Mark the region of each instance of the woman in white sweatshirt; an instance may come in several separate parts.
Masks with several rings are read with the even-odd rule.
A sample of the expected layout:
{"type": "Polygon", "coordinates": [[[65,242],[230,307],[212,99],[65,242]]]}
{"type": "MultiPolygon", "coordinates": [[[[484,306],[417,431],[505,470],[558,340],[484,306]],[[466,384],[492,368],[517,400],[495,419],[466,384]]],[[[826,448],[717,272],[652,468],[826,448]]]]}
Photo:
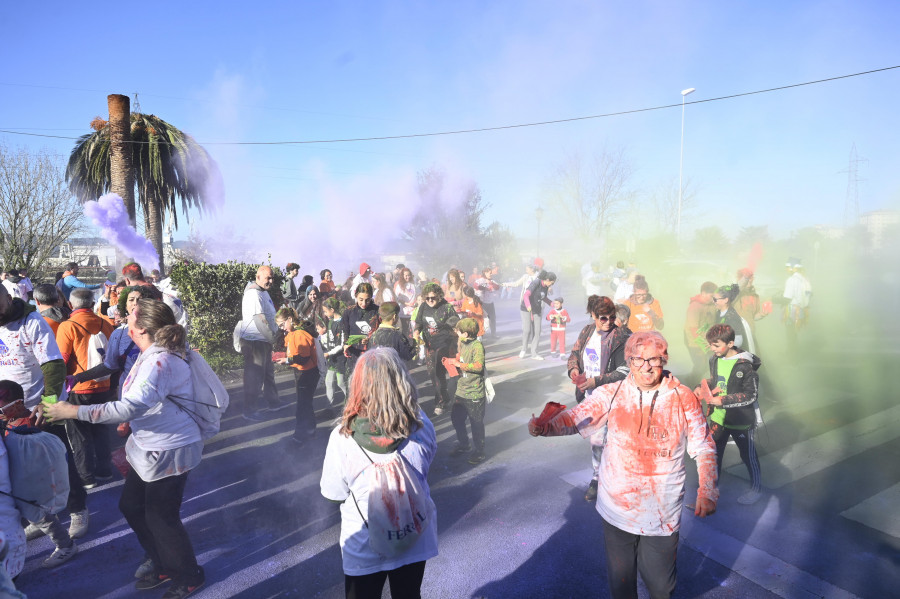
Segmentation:
{"type": "Polygon", "coordinates": [[[172,310],[160,300],[140,299],[128,317],[129,335],[142,352],[125,382],[121,400],[95,405],[77,406],[66,403],[46,405],[44,413],[54,420],[75,419],[96,423],[119,423],[130,421],[132,433],[126,444],[126,456],[131,468],[126,477],[119,507],[155,567],[136,582],[136,590],[150,589],[170,581],[172,585],[163,597],[169,599],[186,597],[203,584],[204,577],[179,514],[188,473],[200,463],[203,446],[201,432],[193,416],[179,406],[191,401],[194,395],[191,372],[185,357],[185,329],[177,324],[172,310]]]}

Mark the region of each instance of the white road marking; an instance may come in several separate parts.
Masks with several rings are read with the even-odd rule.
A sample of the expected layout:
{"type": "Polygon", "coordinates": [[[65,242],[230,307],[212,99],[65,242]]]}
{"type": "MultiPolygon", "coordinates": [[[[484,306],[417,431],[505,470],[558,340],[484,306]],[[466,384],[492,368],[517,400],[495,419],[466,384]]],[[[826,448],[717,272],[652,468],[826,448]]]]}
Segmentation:
{"type": "Polygon", "coordinates": [[[691,515],[685,513],[682,520],[681,533],[682,542],[711,560],[720,564],[770,592],[782,597],[793,599],[799,597],[820,597],[854,599],[855,595],[794,566],[756,547],[721,532],[691,515]]]}
{"type": "Polygon", "coordinates": [[[897,508],[900,503],[900,482],[842,512],[840,515],[900,539],[900,512],[897,508]]]}
{"type": "MultiPolygon", "coordinates": [[[[893,440],[900,436],[900,405],[891,408],[793,445],[779,451],[760,457],[763,486],[772,489],[779,488],[839,463],[853,456],[893,440]]],[[[729,473],[749,480],[745,466],[740,463],[727,469],[729,473]]]]}

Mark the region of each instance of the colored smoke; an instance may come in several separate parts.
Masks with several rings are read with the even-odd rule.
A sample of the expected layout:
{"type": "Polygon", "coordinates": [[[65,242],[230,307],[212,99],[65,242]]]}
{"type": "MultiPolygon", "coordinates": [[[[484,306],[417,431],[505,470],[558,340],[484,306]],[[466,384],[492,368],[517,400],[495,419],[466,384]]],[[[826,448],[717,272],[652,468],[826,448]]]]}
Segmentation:
{"type": "Polygon", "coordinates": [[[85,204],[84,213],[100,230],[100,234],[122,252],[136,261],[147,271],[152,269],[159,268],[159,257],[157,252],[150,241],[137,233],[130,223],[124,203],[121,197],[114,193],[110,193],[101,197],[96,201],[90,201],[85,204]]]}

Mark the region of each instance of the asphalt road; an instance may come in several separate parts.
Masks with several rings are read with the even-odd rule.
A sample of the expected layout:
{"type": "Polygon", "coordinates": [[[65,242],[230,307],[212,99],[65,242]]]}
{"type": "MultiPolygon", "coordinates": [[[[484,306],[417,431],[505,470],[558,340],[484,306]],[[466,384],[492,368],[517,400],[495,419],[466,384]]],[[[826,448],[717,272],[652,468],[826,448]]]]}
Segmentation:
{"type": "MultiPolygon", "coordinates": [[[[729,447],[720,483],[721,497],[716,515],[700,520],[685,509],[678,558],[678,597],[889,597],[900,589],[900,410],[889,378],[890,362],[883,354],[848,364],[846,354],[872,352],[864,339],[853,340],[858,346],[810,333],[803,356],[779,355],[781,333],[775,321],[760,326],[765,375],[762,406],[766,424],[759,433],[765,495],[751,507],[734,501],[748,486],[735,447],[729,447]]],[[[590,467],[589,446],[578,437],[535,439],[528,435],[524,423],[548,401],[573,402],[563,360],[519,360],[519,319],[515,303],[500,305],[501,339],[487,344],[489,372],[496,382],[497,397],[487,410],[487,461],[476,466],[448,455],[455,438],[448,416],[435,419],[439,448],[429,479],[439,518],[440,555],[427,564],[422,596],[430,598],[555,598],[608,596],[600,517],[583,498],[590,467]]],[[[301,447],[290,441],[294,408],[288,405],[263,423],[249,423],[240,417],[241,393],[237,388],[222,432],[207,443],[203,462],[189,477],[182,514],[208,581],[196,598],[343,598],[338,510],[319,495],[318,482],[330,422],[321,388],[316,400],[320,428],[313,442],[301,447]]],[[[165,589],[135,592],[133,574],[143,553],[117,508],[121,480],[90,491],[91,526],[76,558],[53,571],[39,568],[53,547],[46,537],[29,543],[29,561],[16,583],[31,599],[160,597],[165,589]]],[[[686,364],[676,323],[669,323],[673,372],[684,372],[686,364]]],[[[423,368],[413,369],[425,410],[430,412],[432,393],[423,368]]],[[[696,496],[696,473],[688,464],[687,504],[696,496]]],[[[293,397],[292,381],[284,379],[278,384],[283,397],[293,397]]],[[[571,324],[569,344],[586,320],[571,324]]],[[[543,349],[549,345],[545,326],[543,349]]]]}

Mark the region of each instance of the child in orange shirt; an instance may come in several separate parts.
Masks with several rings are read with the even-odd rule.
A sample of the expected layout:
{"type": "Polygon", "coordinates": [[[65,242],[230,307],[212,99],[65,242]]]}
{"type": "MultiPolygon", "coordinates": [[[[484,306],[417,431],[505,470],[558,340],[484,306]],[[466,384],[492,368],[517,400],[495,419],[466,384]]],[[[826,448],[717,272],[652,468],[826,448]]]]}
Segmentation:
{"type": "Polygon", "coordinates": [[[478,324],[478,333],[477,338],[480,342],[485,333],[483,304],[479,297],[477,296],[473,287],[466,287],[463,300],[460,309],[460,313],[461,317],[473,318],[478,324]]]}
{"type": "Polygon", "coordinates": [[[318,335],[312,322],[301,321],[293,308],[285,307],[276,312],[275,322],[285,333],[286,357],[279,359],[278,363],[290,365],[294,371],[297,396],[297,406],[295,431],[291,439],[301,445],[315,434],[316,428],[313,399],[319,380],[318,357],[315,340],[318,335]]]}

